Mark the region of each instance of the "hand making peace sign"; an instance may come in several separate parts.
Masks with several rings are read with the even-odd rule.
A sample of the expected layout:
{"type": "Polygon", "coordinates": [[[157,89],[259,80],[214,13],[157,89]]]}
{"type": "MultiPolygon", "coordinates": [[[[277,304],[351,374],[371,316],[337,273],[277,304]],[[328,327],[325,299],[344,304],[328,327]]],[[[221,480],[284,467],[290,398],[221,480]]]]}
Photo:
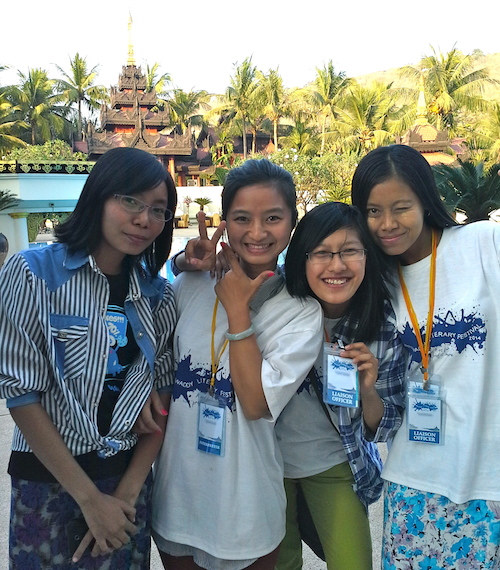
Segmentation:
{"type": "MultiPolygon", "coordinates": [[[[216,257],[216,252],[217,244],[224,231],[226,226],[226,222],[222,221],[210,239],[208,236],[204,212],[199,211],[197,215],[199,237],[189,240],[186,246],[184,256],[185,262],[195,270],[210,271],[215,267],[216,257]]],[[[176,259],[176,263],[179,268],[184,270],[189,269],[179,264],[176,259]]]]}

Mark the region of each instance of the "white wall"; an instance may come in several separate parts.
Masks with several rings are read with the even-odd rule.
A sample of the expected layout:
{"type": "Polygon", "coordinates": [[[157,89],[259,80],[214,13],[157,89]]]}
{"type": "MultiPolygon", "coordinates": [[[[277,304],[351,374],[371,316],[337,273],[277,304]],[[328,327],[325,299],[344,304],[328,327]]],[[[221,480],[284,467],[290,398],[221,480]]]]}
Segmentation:
{"type": "MultiPolygon", "coordinates": [[[[8,214],[13,213],[60,212],[72,212],[79,197],[88,175],[84,174],[39,174],[35,173],[23,174],[1,173],[0,178],[0,190],[9,191],[22,201],[16,208],[0,211],[0,232],[4,233],[9,241],[9,256],[16,252],[28,247],[26,218],[14,219],[8,214]]],[[[198,204],[192,202],[188,212],[183,200],[187,195],[193,200],[199,197],[208,197],[212,202],[203,209],[208,213],[221,212],[221,186],[191,187],[177,187],[178,199],[178,209],[194,218],[199,210],[198,204]]]]}

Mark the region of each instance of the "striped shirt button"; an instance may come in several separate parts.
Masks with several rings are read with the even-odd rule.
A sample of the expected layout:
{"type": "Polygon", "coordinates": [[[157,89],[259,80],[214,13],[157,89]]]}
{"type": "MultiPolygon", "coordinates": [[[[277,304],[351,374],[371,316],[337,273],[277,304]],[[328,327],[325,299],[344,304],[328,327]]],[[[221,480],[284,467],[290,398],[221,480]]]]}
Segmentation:
{"type": "Polygon", "coordinates": [[[141,332],[138,332],[137,337],[138,339],[142,339],[144,335],[143,331],[139,331],[141,332]]]}

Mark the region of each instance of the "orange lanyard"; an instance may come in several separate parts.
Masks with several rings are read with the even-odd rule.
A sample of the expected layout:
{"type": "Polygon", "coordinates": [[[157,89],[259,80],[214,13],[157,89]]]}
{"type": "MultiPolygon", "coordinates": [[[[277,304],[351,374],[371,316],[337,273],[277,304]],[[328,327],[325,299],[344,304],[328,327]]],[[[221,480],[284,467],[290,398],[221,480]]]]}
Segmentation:
{"type": "Polygon", "coordinates": [[[214,304],[212,323],[211,350],[211,377],[209,390],[209,394],[213,396],[214,390],[215,380],[216,375],[222,355],[228,345],[229,341],[226,339],[221,348],[217,357],[216,358],[215,351],[215,336],[216,324],[217,310],[219,302],[219,299],[217,298],[214,304]]]}
{"type": "Polygon", "coordinates": [[[423,388],[428,391],[430,345],[432,333],[435,298],[436,268],[437,246],[437,232],[434,228],[432,231],[432,248],[429,283],[429,306],[425,334],[425,342],[423,341],[418,322],[402,272],[400,264],[398,267],[398,275],[406,305],[414,331],[416,337],[422,360],[421,370],[423,374],[423,388]]]}

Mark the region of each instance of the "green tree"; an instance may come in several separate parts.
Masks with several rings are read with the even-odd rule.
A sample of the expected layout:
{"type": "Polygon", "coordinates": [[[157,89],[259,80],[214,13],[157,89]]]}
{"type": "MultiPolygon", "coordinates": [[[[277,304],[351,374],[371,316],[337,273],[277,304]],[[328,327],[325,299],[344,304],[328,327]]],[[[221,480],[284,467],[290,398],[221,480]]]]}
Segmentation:
{"type": "Polygon", "coordinates": [[[273,125],[273,139],[275,151],[279,151],[278,144],[278,127],[280,119],[287,115],[287,98],[283,83],[282,77],[278,74],[278,69],[274,70],[270,69],[266,75],[259,71],[256,72],[258,82],[258,86],[256,90],[263,97],[264,105],[264,112],[271,121],[273,125]]]}
{"type": "Polygon", "coordinates": [[[467,142],[472,156],[484,157],[488,164],[500,162],[500,103],[494,102],[488,112],[473,117],[470,127],[470,132],[467,138],[467,142]]]}
{"type": "Polygon", "coordinates": [[[216,142],[211,147],[212,161],[214,165],[218,165],[222,167],[229,167],[233,158],[234,149],[234,145],[232,136],[227,128],[222,127],[218,129],[217,138],[216,142]]]}
{"type": "Polygon", "coordinates": [[[391,89],[392,84],[374,83],[366,87],[354,82],[348,89],[341,107],[337,110],[338,117],[334,124],[334,128],[341,141],[341,147],[346,151],[353,151],[365,154],[379,146],[393,142],[394,138],[391,132],[391,122],[397,118],[398,112],[396,105],[396,93],[391,89]]]}
{"type": "Polygon", "coordinates": [[[29,127],[31,145],[51,139],[64,132],[64,128],[68,125],[68,107],[62,104],[64,98],[57,89],[55,81],[49,79],[45,70],[39,68],[29,69],[27,76],[19,71],[18,74],[20,82],[18,86],[12,86],[6,90],[6,95],[13,105],[19,107],[18,118],[26,123],[29,127]]]}
{"type": "Polygon", "coordinates": [[[302,214],[316,204],[331,200],[348,202],[350,198],[350,188],[352,176],[357,165],[358,159],[357,155],[337,155],[333,153],[326,153],[322,156],[308,156],[299,154],[295,149],[282,150],[272,154],[269,159],[290,172],[293,176],[297,191],[297,202],[302,214]]]}
{"type": "Polygon", "coordinates": [[[358,164],[360,157],[354,152],[339,154],[331,152],[324,154],[321,158],[321,172],[324,183],[324,190],[321,198],[321,202],[339,201],[343,202],[350,203],[351,187],[352,178],[358,164]]]}
{"type": "Polygon", "coordinates": [[[165,92],[167,84],[171,82],[171,77],[169,73],[159,74],[160,63],[155,63],[150,67],[146,62],[146,91],[149,92],[156,91],[156,93],[161,94],[165,92]]]}
{"type": "Polygon", "coordinates": [[[235,66],[235,71],[230,80],[230,85],[226,91],[226,96],[229,112],[227,119],[235,120],[239,119],[241,122],[241,128],[243,144],[243,155],[246,160],[247,156],[247,142],[246,138],[247,130],[248,117],[250,113],[252,104],[252,97],[257,87],[256,76],[256,67],[252,65],[251,57],[245,59],[240,66],[235,66]]]}
{"type": "Polygon", "coordinates": [[[183,134],[190,127],[197,125],[202,125],[204,121],[204,115],[199,111],[205,111],[210,108],[207,102],[208,95],[206,91],[194,91],[186,92],[180,89],[174,89],[172,93],[172,97],[166,101],[170,110],[172,126],[175,126],[179,134],[183,134]]]}
{"type": "Polygon", "coordinates": [[[193,201],[199,205],[200,209],[200,211],[203,211],[205,206],[211,203],[211,199],[206,197],[197,197],[199,198],[195,198],[193,201]]]}
{"type": "Polygon", "coordinates": [[[3,210],[14,207],[19,203],[19,199],[10,192],[4,190],[0,190],[0,210],[3,210]]]}
{"type": "Polygon", "coordinates": [[[82,106],[85,106],[91,112],[98,109],[102,103],[108,99],[107,89],[101,85],[94,85],[97,75],[98,65],[89,69],[85,58],[76,53],[74,58],[70,58],[70,68],[69,72],[56,65],[56,67],[63,77],[63,79],[57,81],[57,88],[61,92],[63,100],[69,105],[77,104],[77,140],[81,140],[82,134],[82,106]]]}
{"type": "Polygon", "coordinates": [[[299,107],[292,107],[290,110],[290,116],[293,121],[293,125],[286,136],[281,137],[280,141],[284,149],[295,149],[301,155],[306,155],[311,156],[316,154],[320,147],[320,141],[318,137],[318,133],[313,121],[311,113],[299,107]]]}
{"type": "Polygon", "coordinates": [[[402,69],[403,75],[414,78],[417,84],[421,73],[424,73],[426,97],[429,113],[435,117],[437,129],[448,128],[452,130],[456,127],[456,118],[458,111],[462,108],[472,111],[486,110],[488,104],[483,97],[484,86],[498,81],[490,78],[487,68],[477,66],[478,55],[465,55],[454,47],[446,54],[437,51],[431,46],[432,54],[422,58],[418,66],[409,66],[402,69]]]}
{"type": "Polygon", "coordinates": [[[43,145],[29,145],[24,148],[14,149],[9,153],[8,158],[12,160],[17,160],[22,162],[31,161],[45,161],[49,160],[60,161],[86,161],[87,157],[84,153],[78,152],[73,152],[71,146],[62,140],[57,139],[45,142],[43,145]]]}
{"type": "Polygon", "coordinates": [[[14,148],[18,147],[22,147],[27,144],[17,136],[21,130],[26,129],[27,125],[23,121],[16,119],[15,115],[19,108],[12,105],[7,99],[4,93],[0,93],[0,156],[14,148]]]}
{"type": "Polygon", "coordinates": [[[458,167],[441,165],[433,167],[437,185],[449,210],[453,212],[459,212],[466,216],[466,223],[488,219],[491,212],[500,208],[500,178],[498,174],[500,163],[497,163],[485,170],[483,162],[474,165],[471,161],[461,162],[458,167]]]}
{"type": "Polygon", "coordinates": [[[316,77],[310,91],[310,99],[314,109],[318,112],[321,125],[321,142],[320,155],[323,155],[325,148],[325,143],[328,121],[334,119],[337,115],[337,107],[347,88],[350,84],[351,80],[347,78],[343,72],[336,73],[331,59],[323,68],[316,68],[316,77]]]}

